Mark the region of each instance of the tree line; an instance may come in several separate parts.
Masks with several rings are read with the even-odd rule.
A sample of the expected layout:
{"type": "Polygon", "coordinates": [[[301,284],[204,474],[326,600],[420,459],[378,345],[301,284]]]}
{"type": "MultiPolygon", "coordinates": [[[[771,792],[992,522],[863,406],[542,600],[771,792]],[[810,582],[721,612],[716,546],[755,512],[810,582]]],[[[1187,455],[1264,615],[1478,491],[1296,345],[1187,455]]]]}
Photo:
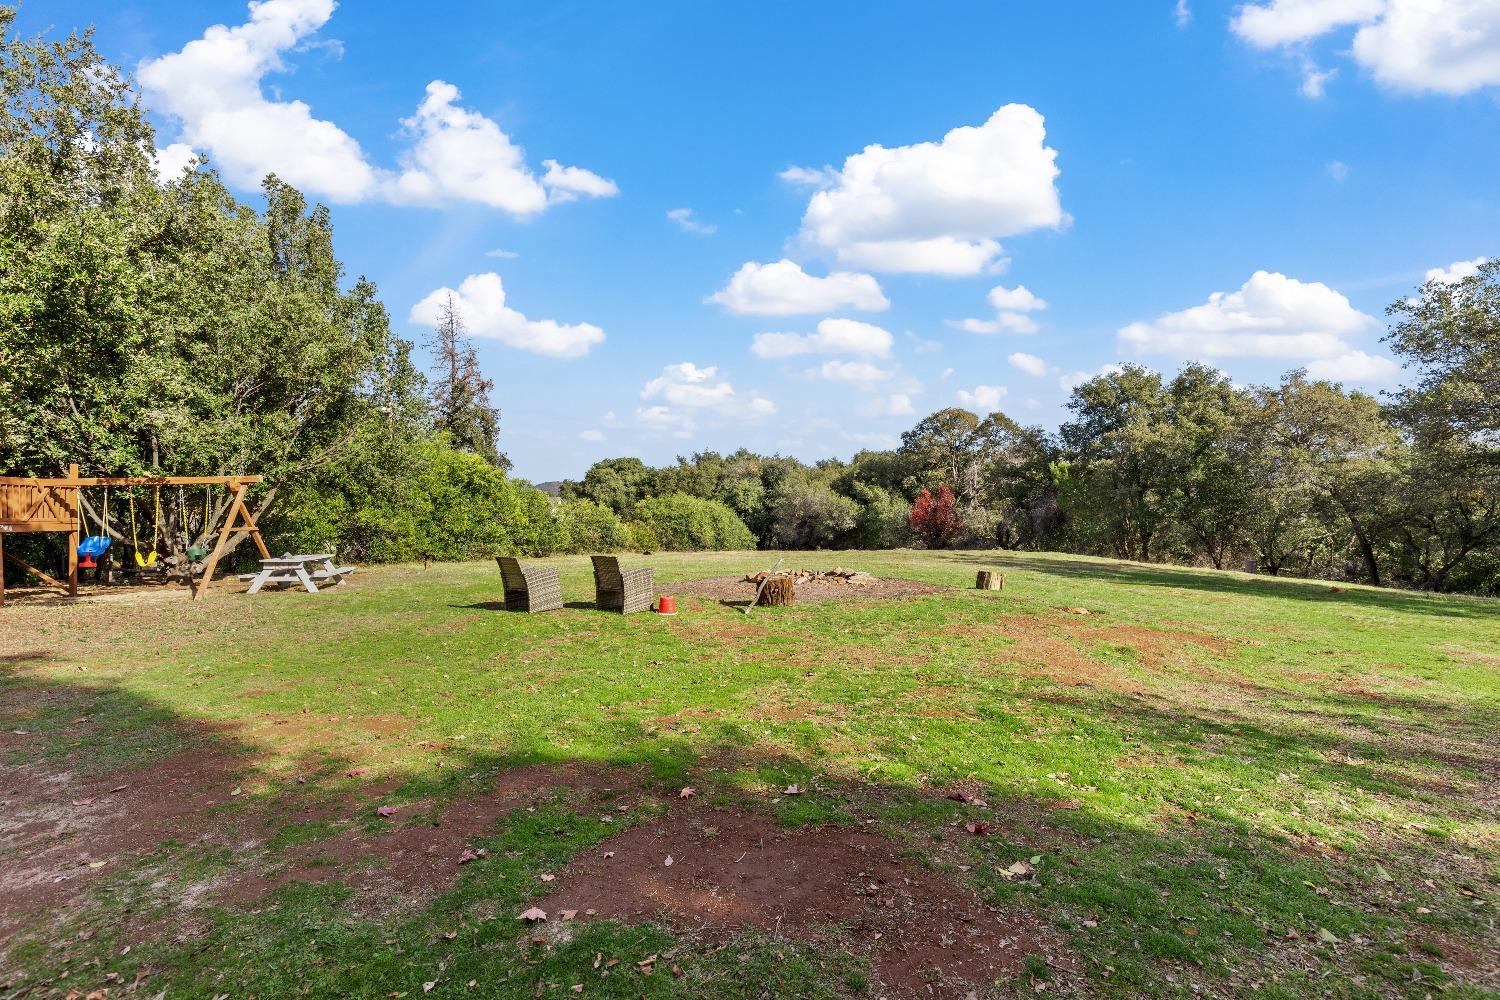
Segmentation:
{"type": "MultiPolygon", "coordinates": [[[[412,345],[395,335],[372,281],[346,275],[334,252],[330,213],[272,175],[265,180],[261,207],[238,201],[206,163],[160,178],[153,159],[155,137],[126,78],[99,57],[87,32],[56,41],[15,37],[12,12],[0,10],[0,474],[53,475],[77,461],[87,473],[265,474],[253,504],[276,549],[337,547],[352,560],[374,561],[623,549],[880,548],[917,544],[1046,549],[1476,593],[1500,593],[1500,262],[1456,283],[1430,282],[1393,306],[1389,347],[1406,365],[1409,385],[1379,398],[1292,371],[1275,385],[1238,387],[1216,369],[1195,363],[1170,376],[1128,364],[1075,387],[1067,421],[1054,433],[995,414],[945,408],[922,419],[892,448],[808,464],[782,455],[697,453],[656,469],[630,456],[599,462],[555,499],[508,475],[497,410],[456,308],[444,309],[431,343],[431,379],[412,362],[412,345]]],[[[179,560],[222,514],[221,499],[163,495],[164,531],[151,541],[179,560]]],[[[16,543],[43,549],[60,543],[40,536],[16,543]]]]}
{"type": "Polygon", "coordinates": [[[1077,385],[1067,405],[1071,416],[1054,434],[995,412],[983,417],[958,407],[935,411],[902,435],[900,447],[807,465],[787,457],[703,452],[654,470],[633,457],[601,461],[579,481],[563,484],[563,496],[592,499],[628,520],[636,504],[656,495],[685,494],[717,501],[734,511],[767,548],[874,548],[918,544],[1049,550],[1452,591],[1500,593],[1500,364],[1500,262],[1457,284],[1430,283],[1391,308],[1399,319],[1387,340],[1417,375],[1416,382],[1383,400],[1294,370],[1274,385],[1239,387],[1213,366],[1190,364],[1172,376],[1128,364],[1077,385]]]}

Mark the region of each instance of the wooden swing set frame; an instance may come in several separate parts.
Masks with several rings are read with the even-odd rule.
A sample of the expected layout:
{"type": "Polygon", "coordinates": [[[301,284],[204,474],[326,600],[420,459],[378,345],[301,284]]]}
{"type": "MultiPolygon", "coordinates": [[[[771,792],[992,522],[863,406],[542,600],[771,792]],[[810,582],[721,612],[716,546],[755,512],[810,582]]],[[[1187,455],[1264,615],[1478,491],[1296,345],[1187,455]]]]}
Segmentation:
{"type": "MultiPolygon", "coordinates": [[[[73,464],[64,478],[0,477],[0,566],[6,558],[73,598],[78,595],[78,549],[80,542],[80,490],[91,487],[223,486],[233,495],[214,547],[192,591],[193,600],[201,597],[210,585],[231,533],[249,534],[263,558],[271,558],[254,517],[245,500],[249,488],[265,478],[259,475],[162,477],[138,476],[108,477],[82,477],[77,464],[73,464]],[[68,582],[63,583],[4,550],[5,536],[20,533],[68,533],[68,582]]],[[[3,575],[0,571],[0,607],[4,607],[5,593],[3,575]]]]}

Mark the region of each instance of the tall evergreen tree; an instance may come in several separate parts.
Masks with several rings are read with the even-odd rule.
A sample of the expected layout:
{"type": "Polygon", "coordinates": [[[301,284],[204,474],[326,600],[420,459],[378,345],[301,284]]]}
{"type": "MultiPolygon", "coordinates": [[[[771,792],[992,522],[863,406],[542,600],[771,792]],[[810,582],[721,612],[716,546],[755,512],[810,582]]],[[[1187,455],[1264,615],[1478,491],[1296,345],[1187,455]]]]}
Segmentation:
{"type": "Polygon", "coordinates": [[[484,377],[473,345],[467,334],[460,310],[450,292],[440,308],[439,321],[427,345],[434,356],[435,370],[430,392],[437,428],[448,434],[453,445],[459,449],[477,454],[493,465],[508,470],[513,463],[497,449],[500,413],[490,400],[494,382],[484,377]]]}

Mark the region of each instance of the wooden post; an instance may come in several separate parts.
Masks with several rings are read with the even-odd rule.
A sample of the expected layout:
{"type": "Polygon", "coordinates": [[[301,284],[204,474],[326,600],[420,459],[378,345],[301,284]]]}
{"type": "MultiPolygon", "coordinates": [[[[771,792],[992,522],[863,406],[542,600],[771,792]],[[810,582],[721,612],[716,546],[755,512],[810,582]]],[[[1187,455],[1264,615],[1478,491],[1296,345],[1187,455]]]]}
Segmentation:
{"type": "Polygon", "coordinates": [[[1003,590],[1005,577],[1003,573],[996,571],[982,570],[977,572],[975,588],[982,590],[1003,590]]]}
{"type": "Polygon", "coordinates": [[[5,600],[4,567],[4,532],[0,530],[0,608],[4,608],[5,600]]]}
{"type": "MultiPolygon", "coordinates": [[[[69,504],[72,517],[72,528],[70,532],[68,548],[68,593],[70,597],[78,597],[78,547],[81,541],[78,519],[81,505],[79,488],[75,487],[69,490],[70,503],[69,504]]],[[[71,463],[68,467],[68,478],[74,480],[79,479],[79,466],[71,463]]]]}
{"type": "Polygon", "coordinates": [[[795,603],[794,586],[793,578],[788,577],[775,577],[765,580],[756,603],[769,606],[782,605],[791,605],[795,603]]]}
{"type": "Polygon", "coordinates": [[[270,554],[264,542],[253,516],[244,501],[249,487],[237,479],[231,479],[228,486],[235,492],[223,525],[220,531],[214,549],[192,594],[193,599],[199,598],[211,584],[214,573],[226,547],[230,535],[236,531],[244,531],[251,536],[263,558],[270,558],[270,554]],[[241,518],[244,523],[236,524],[236,518],[241,518]]]}

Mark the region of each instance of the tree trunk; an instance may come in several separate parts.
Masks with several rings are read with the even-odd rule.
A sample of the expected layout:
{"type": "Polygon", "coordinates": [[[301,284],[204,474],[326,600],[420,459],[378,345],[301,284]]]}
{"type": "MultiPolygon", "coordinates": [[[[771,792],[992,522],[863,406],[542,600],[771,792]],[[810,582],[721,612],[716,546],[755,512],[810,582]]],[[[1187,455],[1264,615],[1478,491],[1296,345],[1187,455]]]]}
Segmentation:
{"type": "Polygon", "coordinates": [[[982,590],[1003,590],[1005,578],[1003,573],[996,571],[981,570],[977,572],[975,588],[982,590]]]}
{"type": "Polygon", "coordinates": [[[1356,522],[1351,520],[1359,550],[1365,565],[1368,577],[1368,581],[1372,586],[1381,587],[1381,581],[1378,563],[1373,547],[1367,535],[1361,526],[1356,522]]]}
{"type": "Polygon", "coordinates": [[[795,603],[793,578],[789,577],[775,577],[766,580],[757,601],[757,605],[791,605],[795,603]]]}

